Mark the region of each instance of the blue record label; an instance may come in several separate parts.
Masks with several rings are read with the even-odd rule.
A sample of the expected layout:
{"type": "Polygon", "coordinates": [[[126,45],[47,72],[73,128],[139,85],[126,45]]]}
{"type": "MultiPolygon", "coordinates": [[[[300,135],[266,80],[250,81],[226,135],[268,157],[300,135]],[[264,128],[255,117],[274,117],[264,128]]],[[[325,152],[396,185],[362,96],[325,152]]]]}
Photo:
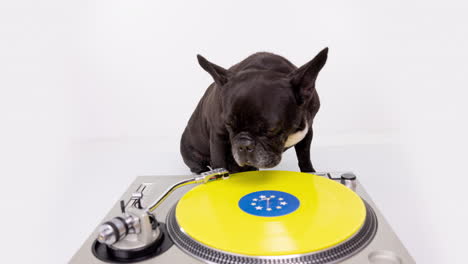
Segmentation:
{"type": "Polygon", "coordinates": [[[299,207],[300,203],[298,199],[294,196],[288,193],[279,191],[269,190],[264,190],[250,193],[244,196],[240,199],[238,204],[241,209],[245,212],[252,215],[266,217],[273,217],[285,215],[289,214],[293,212],[299,207]]]}

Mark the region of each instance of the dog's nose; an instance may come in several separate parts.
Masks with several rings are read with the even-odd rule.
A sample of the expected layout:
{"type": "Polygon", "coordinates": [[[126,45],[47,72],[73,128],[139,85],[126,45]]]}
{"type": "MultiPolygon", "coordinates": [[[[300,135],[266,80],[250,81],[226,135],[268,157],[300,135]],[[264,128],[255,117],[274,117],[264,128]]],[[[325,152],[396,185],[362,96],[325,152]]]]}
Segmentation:
{"type": "Polygon", "coordinates": [[[255,146],[254,142],[251,140],[247,139],[243,139],[239,144],[238,146],[238,150],[241,152],[245,151],[250,152],[252,152],[254,150],[255,146]]]}

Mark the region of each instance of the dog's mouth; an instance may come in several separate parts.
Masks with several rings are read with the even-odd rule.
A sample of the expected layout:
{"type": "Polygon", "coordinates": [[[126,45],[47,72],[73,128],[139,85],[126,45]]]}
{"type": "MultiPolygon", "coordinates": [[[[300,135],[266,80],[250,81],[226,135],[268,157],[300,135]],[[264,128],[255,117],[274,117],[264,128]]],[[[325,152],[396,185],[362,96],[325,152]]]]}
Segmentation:
{"type": "Polygon", "coordinates": [[[267,161],[269,162],[252,163],[248,162],[243,163],[235,162],[241,167],[247,166],[251,166],[260,169],[267,169],[272,168],[278,165],[279,163],[279,161],[277,162],[272,161],[274,162],[267,161]]]}
{"type": "Polygon", "coordinates": [[[239,166],[242,167],[246,166],[250,166],[261,169],[265,169],[272,168],[276,166],[280,163],[281,159],[281,155],[269,154],[270,153],[255,151],[258,153],[252,153],[246,154],[233,150],[233,155],[234,159],[239,166]]]}
{"type": "Polygon", "coordinates": [[[278,152],[271,148],[271,146],[261,141],[257,140],[248,133],[246,132],[241,132],[231,139],[231,150],[235,161],[240,167],[251,166],[257,168],[272,168],[279,164],[281,160],[282,151],[278,152]]]}
{"type": "Polygon", "coordinates": [[[248,160],[243,162],[239,161],[236,160],[236,163],[241,167],[250,166],[258,168],[262,168],[259,166],[257,166],[259,165],[255,163],[248,160]]]}

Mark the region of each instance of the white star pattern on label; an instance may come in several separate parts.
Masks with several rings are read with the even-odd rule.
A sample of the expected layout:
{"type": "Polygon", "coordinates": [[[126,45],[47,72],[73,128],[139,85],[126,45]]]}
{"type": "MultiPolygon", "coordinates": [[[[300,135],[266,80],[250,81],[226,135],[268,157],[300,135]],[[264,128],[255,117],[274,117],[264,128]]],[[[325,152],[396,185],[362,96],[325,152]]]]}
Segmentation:
{"type": "Polygon", "coordinates": [[[288,193],[283,192],[279,191],[256,191],[248,194],[244,196],[239,200],[238,205],[243,211],[247,213],[255,216],[268,217],[273,217],[278,216],[287,215],[293,212],[298,208],[300,203],[298,199],[294,196],[288,193]]]}
{"type": "Polygon", "coordinates": [[[250,201],[253,201],[249,204],[254,207],[257,210],[263,211],[264,207],[266,211],[273,211],[274,209],[279,210],[279,209],[283,209],[284,206],[288,204],[285,202],[283,197],[278,197],[276,200],[276,207],[273,203],[275,202],[276,195],[269,195],[268,197],[264,195],[260,195],[258,198],[254,198],[250,201]],[[266,201],[266,207],[264,206],[260,206],[262,202],[262,201],[266,201]]]}

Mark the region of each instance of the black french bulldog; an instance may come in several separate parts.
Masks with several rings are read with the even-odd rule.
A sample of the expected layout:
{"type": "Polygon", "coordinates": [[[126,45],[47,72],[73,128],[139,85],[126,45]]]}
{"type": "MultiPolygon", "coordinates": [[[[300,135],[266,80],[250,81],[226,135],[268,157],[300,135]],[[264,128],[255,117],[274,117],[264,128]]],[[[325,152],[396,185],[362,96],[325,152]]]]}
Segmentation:
{"type": "Polygon", "coordinates": [[[319,97],[315,88],[315,82],[318,74],[326,62],[329,48],[325,48],[311,61],[299,68],[281,56],[265,52],[255,53],[227,70],[210,62],[200,55],[197,56],[200,66],[212,76],[214,82],[209,86],[192,115],[182,136],[180,150],[185,163],[193,173],[200,173],[208,170],[208,166],[215,168],[225,168],[232,173],[274,167],[279,163],[283,152],[294,145],[300,168],[302,172],[315,172],[310,159],[310,147],[313,135],[312,125],[314,118],[320,107],[319,97]]]}

